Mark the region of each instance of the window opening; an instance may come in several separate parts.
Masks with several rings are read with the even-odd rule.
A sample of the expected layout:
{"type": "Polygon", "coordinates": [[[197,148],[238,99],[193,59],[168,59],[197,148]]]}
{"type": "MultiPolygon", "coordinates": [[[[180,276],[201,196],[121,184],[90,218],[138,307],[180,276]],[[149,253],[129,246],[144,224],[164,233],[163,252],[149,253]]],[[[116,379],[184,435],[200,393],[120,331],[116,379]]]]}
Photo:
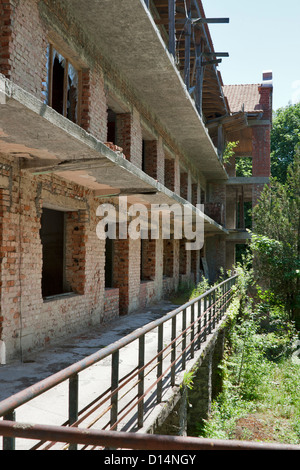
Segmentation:
{"type": "Polygon", "coordinates": [[[112,142],[110,143],[116,144],[116,113],[110,109],[108,109],[108,113],[107,132],[107,142],[112,142]]]}
{"type": "Polygon", "coordinates": [[[43,209],[41,220],[41,227],[40,234],[43,252],[42,283],[42,294],[44,298],[47,297],[69,292],[65,285],[65,216],[64,212],[47,209],[43,209]]]}
{"type": "Polygon", "coordinates": [[[105,288],[112,288],[113,286],[113,269],[114,249],[114,242],[111,238],[106,238],[105,257],[105,288]]]}
{"type": "Polygon", "coordinates": [[[80,107],[80,72],[73,66],[71,62],[57,51],[51,43],[48,48],[48,73],[47,96],[47,104],[61,114],[75,123],[79,121],[80,107]]]}

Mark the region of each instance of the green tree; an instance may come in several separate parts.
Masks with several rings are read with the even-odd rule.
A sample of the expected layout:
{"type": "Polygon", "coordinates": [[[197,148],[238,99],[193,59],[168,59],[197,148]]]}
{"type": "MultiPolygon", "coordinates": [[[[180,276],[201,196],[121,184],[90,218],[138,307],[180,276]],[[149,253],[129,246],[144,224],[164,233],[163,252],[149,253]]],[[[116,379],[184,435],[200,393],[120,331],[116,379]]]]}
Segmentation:
{"type": "Polygon", "coordinates": [[[293,162],[296,149],[300,141],[300,103],[278,109],[274,114],[273,121],[273,125],[271,133],[271,170],[272,176],[282,183],[286,182],[288,166],[293,162]]]}
{"type": "Polygon", "coordinates": [[[257,278],[263,287],[264,294],[271,303],[284,305],[291,318],[296,321],[298,329],[300,326],[300,153],[296,152],[294,158],[294,163],[290,165],[287,171],[287,177],[285,185],[272,178],[270,185],[265,187],[261,195],[259,203],[253,210],[254,223],[251,246],[254,255],[257,278]]]}

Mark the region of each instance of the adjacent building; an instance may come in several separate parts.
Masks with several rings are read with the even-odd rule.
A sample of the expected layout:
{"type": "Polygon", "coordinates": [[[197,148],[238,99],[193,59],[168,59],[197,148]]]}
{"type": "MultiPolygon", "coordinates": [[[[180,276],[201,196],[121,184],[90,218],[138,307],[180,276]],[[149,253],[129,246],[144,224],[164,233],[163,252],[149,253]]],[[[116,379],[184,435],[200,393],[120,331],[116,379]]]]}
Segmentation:
{"type": "Polygon", "coordinates": [[[236,245],[245,242],[247,235],[245,222],[248,205],[256,204],[259,195],[270,174],[270,133],[272,114],[272,73],[264,73],[262,84],[224,86],[218,67],[220,58],[227,55],[214,49],[201,0],[133,0],[126,2],[107,0],[82,2],[77,0],[0,0],[0,347],[0,363],[4,363],[59,341],[76,332],[129,313],[168,296],[183,282],[198,282],[203,275],[214,281],[221,268],[230,269],[234,265],[236,245]],[[145,231],[143,237],[122,236],[134,218],[129,209],[134,204],[139,204],[151,211],[156,206],[188,208],[192,227],[201,219],[204,229],[204,244],[193,250],[186,250],[187,234],[177,238],[173,217],[169,237],[163,237],[163,217],[158,219],[155,234],[145,231]],[[100,238],[98,231],[105,207],[116,208],[115,237],[100,238]],[[235,156],[225,165],[223,155],[227,142],[239,142],[235,156]]]}

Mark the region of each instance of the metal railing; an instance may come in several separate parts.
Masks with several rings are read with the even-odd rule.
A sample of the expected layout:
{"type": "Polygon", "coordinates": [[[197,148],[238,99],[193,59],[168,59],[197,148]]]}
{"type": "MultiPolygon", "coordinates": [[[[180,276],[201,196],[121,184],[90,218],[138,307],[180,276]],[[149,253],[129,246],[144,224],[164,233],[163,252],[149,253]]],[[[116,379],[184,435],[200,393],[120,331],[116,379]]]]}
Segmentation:
{"type": "Polygon", "coordinates": [[[170,451],[179,450],[184,450],[186,453],[193,450],[288,450],[300,450],[300,446],[294,445],[275,443],[248,442],[246,441],[210,439],[203,438],[157,435],[120,432],[91,430],[87,433],[85,429],[59,427],[55,426],[31,425],[6,421],[0,421],[0,434],[8,436],[37,440],[42,438],[46,441],[53,441],[71,444],[79,444],[96,448],[112,448],[120,450],[124,449],[129,450],[166,450],[170,451]]]}
{"type": "MultiPolygon", "coordinates": [[[[117,431],[120,426],[123,431],[130,422],[131,429],[137,430],[143,427],[145,416],[149,410],[162,401],[163,395],[175,385],[176,379],[186,368],[187,361],[194,358],[195,351],[200,350],[218,323],[222,320],[233,296],[233,287],[237,279],[236,275],[212,288],[207,292],[165,315],[67,368],[8,398],[0,403],[0,417],[3,417],[3,422],[16,422],[16,410],[61,384],[68,382],[68,419],[61,425],[69,429],[82,425],[85,429],[97,428],[102,430],[117,431]],[[104,360],[109,362],[110,382],[100,394],[80,409],[79,402],[80,375],[89,368],[103,363],[104,360]],[[131,348],[132,360],[136,359],[135,364],[130,364],[131,360],[122,361],[122,354],[127,347],[131,348]],[[146,346],[155,340],[157,346],[155,352],[146,346]]],[[[3,449],[15,450],[15,435],[2,434],[4,428],[0,425],[0,432],[3,436],[3,449]]],[[[31,450],[40,449],[45,450],[55,447],[56,441],[45,442],[41,436],[40,441],[31,450]]],[[[67,448],[74,450],[78,446],[72,442],[67,448]]],[[[104,385],[107,374],[100,378],[104,385]]]]}

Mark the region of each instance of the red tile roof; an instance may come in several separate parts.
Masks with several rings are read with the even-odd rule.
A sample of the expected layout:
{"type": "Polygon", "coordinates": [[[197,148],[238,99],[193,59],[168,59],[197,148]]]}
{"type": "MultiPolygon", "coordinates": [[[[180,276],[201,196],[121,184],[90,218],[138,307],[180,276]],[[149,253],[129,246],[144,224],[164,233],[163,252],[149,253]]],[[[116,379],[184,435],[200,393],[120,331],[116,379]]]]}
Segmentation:
{"type": "Polygon", "coordinates": [[[226,85],[223,87],[224,93],[228,100],[231,112],[236,112],[241,111],[244,105],[244,111],[248,113],[255,113],[262,112],[263,108],[260,102],[260,96],[259,87],[262,85],[256,84],[242,84],[240,85],[226,85]]]}

